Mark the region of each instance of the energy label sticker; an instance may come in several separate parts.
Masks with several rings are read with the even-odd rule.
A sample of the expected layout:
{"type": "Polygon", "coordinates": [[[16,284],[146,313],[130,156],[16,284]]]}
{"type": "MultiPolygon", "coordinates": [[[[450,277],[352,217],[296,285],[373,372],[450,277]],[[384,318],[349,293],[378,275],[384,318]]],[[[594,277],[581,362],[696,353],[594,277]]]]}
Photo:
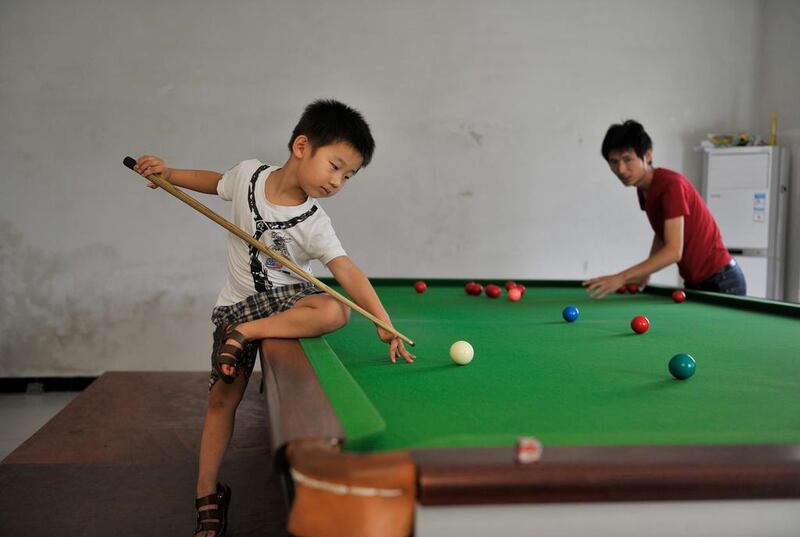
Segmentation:
{"type": "Polygon", "coordinates": [[[762,192],[754,192],[753,213],[753,222],[766,222],[766,193],[762,192]]]}

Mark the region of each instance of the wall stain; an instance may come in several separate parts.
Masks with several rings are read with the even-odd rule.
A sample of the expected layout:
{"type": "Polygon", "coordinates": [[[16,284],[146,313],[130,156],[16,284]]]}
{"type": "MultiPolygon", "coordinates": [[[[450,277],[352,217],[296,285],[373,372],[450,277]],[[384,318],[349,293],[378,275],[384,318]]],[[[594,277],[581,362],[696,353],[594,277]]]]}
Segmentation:
{"type": "Polygon", "coordinates": [[[482,141],[484,137],[484,135],[480,134],[475,131],[471,129],[468,130],[469,135],[473,138],[477,145],[482,145],[482,141]]]}
{"type": "Polygon", "coordinates": [[[464,131],[472,138],[476,145],[482,146],[483,142],[484,134],[479,133],[475,129],[470,126],[466,124],[461,124],[460,127],[461,130],[464,131]]]}
{"type": "Polygon", "coordinates": [[[0,377],[83,374],[100,374],[120,361],[120,356],[135,356],[137,364],[122,363],[123,368],[146,369],[154,364],[164,368],[165,358],[159,355],[159,350],[181,345],[175,334],[185,330],[187,322],[196,327],[198,317],[210,317],[210,304],[178,286],[177,282],[190,280],[191,274],[170,274],[175,282],[153,281],[152,269],[145,265],[134,269],[126,265],[114,247],[101,244],[93,244],[66,254],[45,252],[27,243],[23,235],[10,221],[0,219],[0,377]]]}

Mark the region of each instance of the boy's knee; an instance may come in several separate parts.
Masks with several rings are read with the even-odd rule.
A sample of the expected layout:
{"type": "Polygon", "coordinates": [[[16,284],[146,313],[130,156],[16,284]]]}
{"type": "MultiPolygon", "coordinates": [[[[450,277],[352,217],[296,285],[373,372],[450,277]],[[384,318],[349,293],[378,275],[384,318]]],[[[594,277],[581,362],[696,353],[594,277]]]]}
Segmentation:
{"type": "Polygon", "coordinates": [[[330,300],[327,304],[325,310],[325,322],[327,331],[334,331],[339,329],[346,325],[350,316],[350,308],[334,300],[330,300]]]}
{"type": "Polygon", "coordinates": [[[238,406],[240,398],[237,394],[231,391],[222,389],[225,387],[215,385],[210,393],[208,401],[208,411],[214,413],[222,413],[234,411],[238,406]]]}
{"type": "Polygon", "coordinates": [[[340,324],[339,328],[344,327],[349,321],[351,314],[351,309],[343,304],[339,304],[341,309],[341,313],[340,324]]]}

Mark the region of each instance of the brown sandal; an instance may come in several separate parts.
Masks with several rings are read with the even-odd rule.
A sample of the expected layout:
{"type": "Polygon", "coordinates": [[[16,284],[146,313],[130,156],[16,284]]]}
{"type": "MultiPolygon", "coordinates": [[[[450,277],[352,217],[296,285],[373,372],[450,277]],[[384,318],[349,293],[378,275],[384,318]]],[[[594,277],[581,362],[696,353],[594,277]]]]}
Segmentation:
{"type": "Polygon", "coordinates": [[[239,370],[241,354],[247,346],[248,341],[243,334],[236,329],[239,324],[224,324],[222,327],[222,333],[215,349],[212,355],[212,365],[216,373],[225,383],[230,384],[237,378],[239,370]],[[223,373],[221,365],[227,365],[233,367],[235,371],[233,375],[227,375],[223,373]],[[225,342],[231,339],[238,343],[240,347],[225,342]]]}
{"type": "Polygon", "coordinates": [[[195,503],[197,511],[197,525],[195,529],[194,535],[207,531],[215,531],[215,537],[224,537],[227,527],[227,515],[231,497],[231,489],[222,483],[218,483],[216,492],[204,497],[196,498],[195,503]],[[200,510],[201,507],[209,506],[210,505],[216,506],[214,509],[200,510]]]}

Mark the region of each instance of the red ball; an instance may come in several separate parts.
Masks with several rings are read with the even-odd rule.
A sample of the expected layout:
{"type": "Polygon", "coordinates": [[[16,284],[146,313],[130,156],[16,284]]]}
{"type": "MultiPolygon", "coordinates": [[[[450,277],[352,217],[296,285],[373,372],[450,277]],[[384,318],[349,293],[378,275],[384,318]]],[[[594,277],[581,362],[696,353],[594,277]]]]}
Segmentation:
{"type": "Polygon", "coordinates": [[[621,294],[625,294],[627,291],[627,287],[624,285],[622,286],[616,290],[616,293],[621,294]]]}
{"type": "Polygon", "coordinates": [[[424,293],[427,288],[427,284],[423,281],[417,281],[414,286],[415,289],[417,293],[424,293]]]}
{"type": "Polygon", "coordinates": [[[465,286],[465,291],[468,295],[472,295],[473,293],[472,289],[475,284],[476,286],[476,282],[472,281],[469,281],[465,286]]]}
{"type": "Polygon", "coordinates": [[[631,322],[631,327],[634,332],[638,334],[642,334],[646,332],[650,327],[650,323],[648,319],[644,315],[640,315],[633,318],[631,322]]]}
{"type": "Polygon", "coordinates": [[[627,290],[630,294],[634,294],[638,293],[639,289],[638,285],[634,283],[630,283],[625,286],[627,290]]]}
{"type": "Polygon", "coordinates": [[[507,291],[508,299],[513,302],[516,302],[520,300],[522,296],[522,294],[521,290],[517,287],[513,287],[507,291]]]}
{"type": "Polygon", "coordinates": [[[486,286],[485,291],[486,295],[490,298],[498,298],[501,294],[501,289],[499,286],[492,284],[486,286]]]}
{"type": "Polygon", "coordinates": [[[673,300],[677,303],[681,303],[685,301],[686,299],[686,295],[684,291],[680,290],[677,290],[672,293],[672,296],[673,300]]]}
{"type": "Polygon", "coordinates": [[[507,281],[505,284],[505,288],[507,291],[511,289],[516,286],[516,283],[512,281],[507,281]]]}
{"type": "Polygon", "coordinates": [[[521,284],[517,284],[516,287],[518,289],[521,291],[521,295],[524,296],[526,291],[526,287],[525,286],[521,284]]]}
{"type": "Polygon", "coordinates": [[[482,294],[483,290],[483,286],[481,284],[477,283],[473,283],[473,284],[470,289],[472,290],[468,293],[474,296],[478,296],[482,294]]]}

